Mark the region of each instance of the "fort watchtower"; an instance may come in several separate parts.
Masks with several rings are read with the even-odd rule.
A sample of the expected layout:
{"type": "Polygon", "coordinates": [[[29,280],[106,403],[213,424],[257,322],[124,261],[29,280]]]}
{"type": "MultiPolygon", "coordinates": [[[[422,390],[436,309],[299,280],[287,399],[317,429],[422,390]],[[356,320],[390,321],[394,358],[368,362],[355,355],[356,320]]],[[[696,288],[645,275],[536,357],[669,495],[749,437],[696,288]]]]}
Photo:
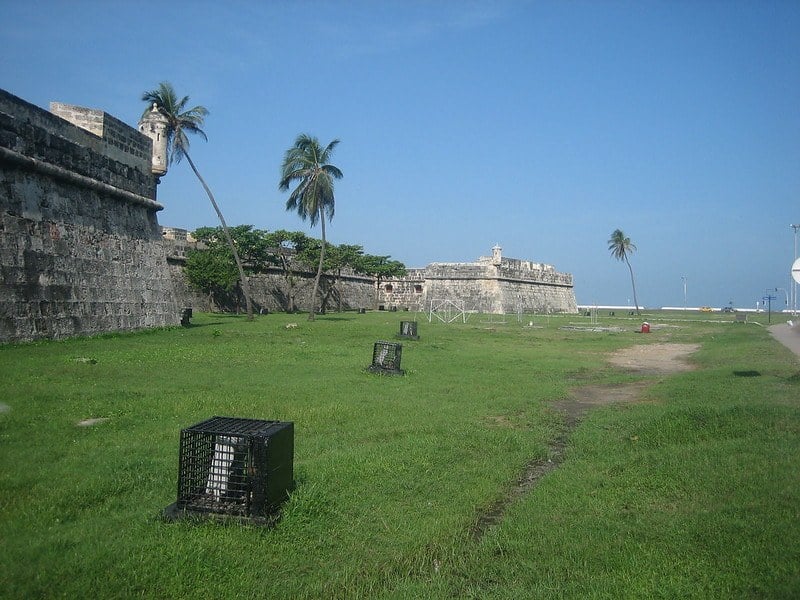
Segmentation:
{"type": "Polygon", "coordinates": [[[152,140],[152,172],[158,179],[167,173],[168,167],[167,143],[168,141],[168,120],[157,108],[154,103],[152,107],[141,119],[138,124],[138,130],[152,140]]]}

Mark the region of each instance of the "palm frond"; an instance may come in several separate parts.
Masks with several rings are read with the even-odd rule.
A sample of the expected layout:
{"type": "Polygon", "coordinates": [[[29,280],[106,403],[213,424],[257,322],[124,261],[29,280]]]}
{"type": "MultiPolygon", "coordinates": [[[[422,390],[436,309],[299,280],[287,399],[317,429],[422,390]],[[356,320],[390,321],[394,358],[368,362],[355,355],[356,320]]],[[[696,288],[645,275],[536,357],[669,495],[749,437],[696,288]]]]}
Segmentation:
{"type": "Polygon", "coordinates": [[[179,99],[171,83],[165,81],[160,83],[156,89],[144,92],[141,99],[149,104],[143,113],[144,117],[154,106],[167,120],[167,146],[168,160],[170,164],[179,162],[187,154],[189,147],[189,141],[187,133],[198,135],[207,141],[207,137],[202,128],[205,118],[209,113],[205,107],[199,105],[186,110],[190,98],[188,95],[179,99]]]}
{"type": "Polygon", "coordinates": [[[333,151],[340,142],[337,138],[323,148],[317,138],[308,134],[302,133],[295,140],[293,145],[285,152],[278,186],[281,191],[288,191],[293,183],[297,184],[286,203],[286,209],[296,211],[303,220],[308,220],[313,227],[327,215],[329,221],[333,217],[335,210],[334,180],[343,178],[341,170],[328,162],[333,151]]]}
{"type": "Polygon", "coordinates": [[[342,172],[336,167],[329,164],[325,164],[320,168],[331,177],[337,179],[341,179],[343,176],[342,172]]]}
{"type": "Polygon", "coordinates": [[[610,239],[608,241],[608,248],[614,258],[621,260],[627,260],[628,255],[637,250],[636,247],[632,242],[629,237],[626,236],[622,230],[618,229],[612,232],[610,239]]]}

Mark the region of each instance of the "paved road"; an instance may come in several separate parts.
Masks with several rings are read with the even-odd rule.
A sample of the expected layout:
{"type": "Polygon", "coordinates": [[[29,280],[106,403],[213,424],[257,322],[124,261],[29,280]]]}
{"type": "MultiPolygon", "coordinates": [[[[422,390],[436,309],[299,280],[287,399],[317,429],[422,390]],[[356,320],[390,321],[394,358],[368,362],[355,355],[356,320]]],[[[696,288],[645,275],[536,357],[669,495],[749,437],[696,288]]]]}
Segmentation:
{"type": "Polygon", "coordinates": [[[800,358],[800,322],[793,321],[793,326],[789,326],[786,322],[770,326],[768,329],[774,338],[791,350],[800,358]]]}

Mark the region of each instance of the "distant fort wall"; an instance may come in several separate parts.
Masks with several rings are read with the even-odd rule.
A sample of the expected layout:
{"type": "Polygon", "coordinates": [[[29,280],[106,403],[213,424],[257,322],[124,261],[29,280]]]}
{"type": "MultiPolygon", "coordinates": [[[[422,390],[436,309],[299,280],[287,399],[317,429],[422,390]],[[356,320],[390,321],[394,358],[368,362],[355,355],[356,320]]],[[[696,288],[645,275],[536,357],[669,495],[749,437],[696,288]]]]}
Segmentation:
{"type": "Polygon", "coordinates": [[[147,137],[104,112],[54,103],[51,114],[0,89],[0,270],[3,276],[0,291],[0,341],[30,340],[95,334],[177,324],[180,318],[172,279],[165,267],[166,257],[156,214],[163,207],[154,200],[157,181],[151,171],[151,142],[147,137]]]}
{"type": "Polygon", "coordinates": [[[475,263],[431,263],[424,269],[410,269],[405,277],[385,280],[380,285],[380,298],[383,305],[425,312],[438,302],[447,301],[458,303],[467,311],[493,314],[547,312],[576,313],[577,308],[571,274],[557,272],[553,266],[524,260],[503,257],[499,247],[494,247],[492,257],[480,257],[475,263]]]}

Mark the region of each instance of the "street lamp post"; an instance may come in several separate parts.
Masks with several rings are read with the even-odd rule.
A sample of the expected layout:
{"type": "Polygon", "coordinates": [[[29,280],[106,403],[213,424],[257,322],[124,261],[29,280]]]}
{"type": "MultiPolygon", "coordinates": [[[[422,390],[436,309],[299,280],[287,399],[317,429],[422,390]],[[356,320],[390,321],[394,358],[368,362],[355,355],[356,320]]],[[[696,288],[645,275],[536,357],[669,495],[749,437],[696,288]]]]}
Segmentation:
{"type": "MultiPolygon", "coordinates": [[[[793,229],[794,235],[794,261],[796,261],[798,257],[797,233],[800,228],[800,224],[792,224],[789,226],[793,229]]],[[[795,314],[798,308],[797,304],[797,283],[792,280],[792,309],[795,314]]]]}
{"type": "MultiPolygon", "coordinates": [[[[768,306],[768,324],[772,323],[771,322],[771,302],[776,299],[776,296],[771,295],[770,290],[766,290],[763,299],[764,303],[768,306]]],[[[777,292],[777,287],[776,290],[777,292]]]]}

